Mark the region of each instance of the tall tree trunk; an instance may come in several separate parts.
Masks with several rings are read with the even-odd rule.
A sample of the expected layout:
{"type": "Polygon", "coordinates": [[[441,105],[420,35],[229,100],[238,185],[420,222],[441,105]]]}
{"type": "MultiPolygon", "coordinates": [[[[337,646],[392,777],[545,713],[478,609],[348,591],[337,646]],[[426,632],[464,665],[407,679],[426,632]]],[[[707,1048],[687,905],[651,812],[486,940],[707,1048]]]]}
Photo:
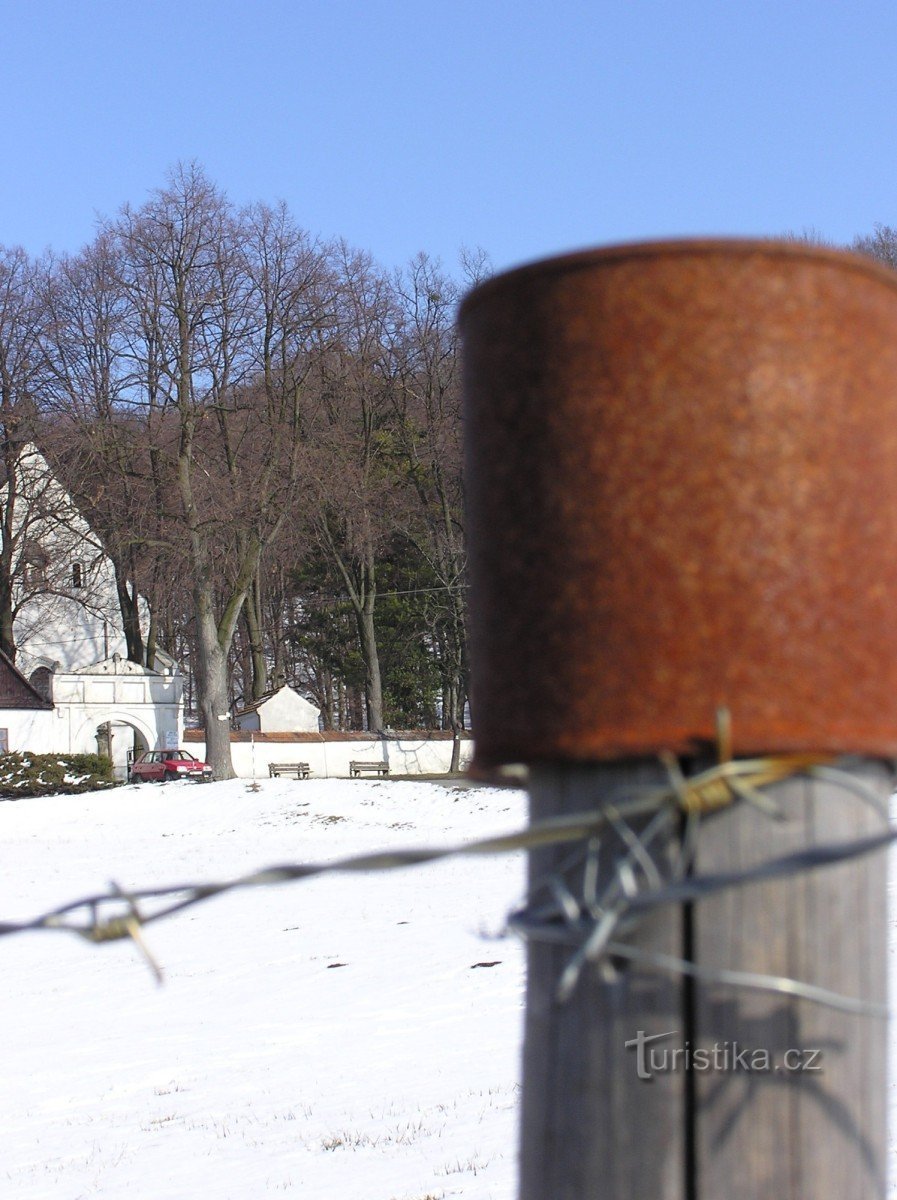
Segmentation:
{"type": "Polygon", "coordinates": [[[262,625],[260,577],[258,571],[253,579],[243,610],[243,614],[248,638],[251,669],[251,700],[258,700],[267,693],[269,684],[267,660],[265,652],[262,625]]]}
{"type": "MultiPolygon", "coordinates": [[[[245,705],[251,701],[251,680],[252,676],[251,657],[248,646],[248,635],[244,629],[244,637],[235,638],[236,648],[231,670],[232,690],[236,688],[238,678],[239,682],[241,703],[245,705]]],[[[241,618],[245,628],[245,608],[241,618]]]]}
{"type": "Polygon", "coordinates": [[[460,769],[461,734],[463,727],[463,713],[461,709],[461,699],[457,688],[453,683],[448,690],[448,711],[444,715],[444,723],[447,719],[448,726],[451,730],[453,735],[453,742],[450,769],[450,773],[457,773],[460,769]]]}
{"type": "Polygon", "coordinates": [[[358,629],[365,669],[365,689],[367,724],[370,731],[378,733],[382,732],[385,726],[384,718],[382,685],[373,608],[373,595],[370,602],[365,604],[358,613],[358,629]]]}
{"type": "Polygon", "coordinates": [[[155,614],[151,609],[145,648],[145,664],[150,670],[154,669],[158,635],[158,622],[155,614]]]}
{"type": "MultiPolygon", "coordinates": [[[[6,477],[6,495],[2,510],[2,531],[0,535],[0,650],[14,662],[16,657],[13,624],[14,613],[13,594],[14,585],[13,574],[13,551],[15,543],[15,507],[18,497],[18,456],[7,442],[1,450],[3,471],[6,477]]],[[[1,409],[5,409],[9,403],[4,389],[0,389],[2,397],[1,409]]]]}
{"type": "Polygon", "coordinates": [[[272,682],[275,687],[283,686],[287,680],[287,669],[285,635],[287,626],[284,613],[282,571],[278,579],[278,583],[273,602],[269,592],[269,615],[267,619],[273,647],[272,682]]]}
{"type": "Polygon", "coordinates": [[[360,647],[365,669],[365,704],[368,730],[379,733],[385,728],[382,684],[374,614],[377,596],[377,574],[373,547],[369,542],[362,556],[356,559],[351,568],[338,547],[325,517],[321,526],[326,546],[343,579],[356,618],[360,647]]]}
{"type": "Polygon", "coordinates": [[[362,690],[353,686],[348,692],[348,706],[347,717],[349,730],[362,729],[365,723],[365,698],[362,690]]]}
{"type": "Polygon", "coordinates": [[[322,685],[324,704],[321,716],[324,730],[331,730],[334,726],[334,712],[335,702],[334,698],[333,675],[329,670],[323,673],[322,685]]]}
{"type": "Polygon", "coordinates": [[[16,651],[13,629],[13,612],[11,578],[3,571],[0,575],[0,649],[10,660],[15,661],[16,651]]]}
{"type": "Polygon", "coordinates": [[[222,647],[212,609],[211,597],[197,597],[197,662],[196,667],[199,707],[205,731],[206,745],[206,760],[212,768],[214,779],[227,779],[235,776],[232,763],[230,744],[229,680],[227,665],[227,653],[222,647]]]}
{"type": "Polygon", "coordinates": [[[130,586],[124,567],[116,560],[114,566],[116,588],[123,628],[125,636],[128,660],[143,665],[145,661],[145,651],[140,623],[139,600],[136,587],[130,586]]]}
{"type": "Polygon", "coordinates": [[[460,769],[461,737],[461,727],[456,725],[453,731],[453,739],[452,752],[449,770],[451,774],[459,773],[460,769]]]}
{"type": "Polygon", "coordinates": [[[228,655],[252,571],[246,571],[240,584],[232,592],[221,621],[216,621],[214,607],[213,569],[195,505],[192,484],[192,422],[188,420],[182,425],[182,449],[178,462],[178,484],[190,539],[194,608],[196,628],[196,677],[199,707],[205,729],[206,757],[216,779],[235,778],[230,749],[230,713],[228,655]]]}

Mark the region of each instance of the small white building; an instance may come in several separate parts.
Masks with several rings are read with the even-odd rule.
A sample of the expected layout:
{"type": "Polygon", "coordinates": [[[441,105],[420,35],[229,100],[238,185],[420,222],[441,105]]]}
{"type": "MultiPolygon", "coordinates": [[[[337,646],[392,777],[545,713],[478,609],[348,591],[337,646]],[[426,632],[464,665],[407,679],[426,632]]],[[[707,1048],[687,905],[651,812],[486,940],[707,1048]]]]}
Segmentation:
{"type": "Polygon", "coordinates": [[[274,692],[235,712],[233,719],[234,727],[241,730],[269,733],[280,732],[318,732],[320,727],[320,710],[313,704],[286,684],[274,692]]]}

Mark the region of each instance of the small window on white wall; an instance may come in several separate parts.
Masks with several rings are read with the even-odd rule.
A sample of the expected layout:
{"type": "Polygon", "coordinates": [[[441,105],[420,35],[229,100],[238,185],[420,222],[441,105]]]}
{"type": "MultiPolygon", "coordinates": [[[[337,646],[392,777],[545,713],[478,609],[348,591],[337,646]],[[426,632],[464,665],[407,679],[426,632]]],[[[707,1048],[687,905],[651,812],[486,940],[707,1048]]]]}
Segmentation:
{"type": "Polygon", "coordinates": [[[48,700],[52,698],[52,672],[47,667],[39,667],[29,676],[29,681],[42,697],[48,700]]]}
{"type": "Polygon", "coordinates": [[[8,743],[9,741],[7,728],[0,728],[0,754],[8,754],[8,743]]]}
{"type": "Polygon", "coordinates": [[[72,585],[74,589],[79,589],[83,587],[83,565],[79,562],[75,562],[72,567],[72,585]]]}
{"type": "Polygon", "coordinates": [[[51,562],[49,553],[34,539],[26,539],[23,549],[22,559],[24,567],[24,582],[26,586],[34,589],[45,588],[48,582],[47,570],[51,562]]]}

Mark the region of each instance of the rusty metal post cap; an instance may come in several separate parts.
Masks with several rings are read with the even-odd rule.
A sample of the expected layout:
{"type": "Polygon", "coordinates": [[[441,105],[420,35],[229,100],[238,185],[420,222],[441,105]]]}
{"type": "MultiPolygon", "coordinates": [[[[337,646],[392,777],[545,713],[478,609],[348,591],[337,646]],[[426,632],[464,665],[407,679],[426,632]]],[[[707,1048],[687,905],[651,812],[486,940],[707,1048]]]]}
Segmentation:
{"type": "Polygon", "coordinates": [[[893,756],[897,744],[897,274],[859,256],[787,242],[699,241],[612,247],[525,266],[484,283],[462,305],[467,495],[470,554],[472,693],[477,766],[518,761],[589,761],[693,750],[714,739],[716,710],[730,709],[735,752],[813,750],[893,756]]]}

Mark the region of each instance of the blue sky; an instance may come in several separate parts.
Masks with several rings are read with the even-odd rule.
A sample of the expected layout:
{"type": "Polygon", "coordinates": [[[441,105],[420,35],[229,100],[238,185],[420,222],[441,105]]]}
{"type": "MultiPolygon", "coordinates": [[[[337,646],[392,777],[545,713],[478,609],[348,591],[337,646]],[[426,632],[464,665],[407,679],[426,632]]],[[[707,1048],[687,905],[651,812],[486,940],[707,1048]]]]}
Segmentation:
{"type": "Polygon", "coordinates": [[[73,252],[92,237],[98,215],[112,215],[124,202],[140,204],[178,160],[196,159],[235,202],[285,200],[301,225],[320,236],[341,236],[390,267],[424,250],[453,268],[461,246],[484,248],[498,269],[565,250],[619,241],[689,235],[771,235],[812,229],[840,244],[897,217],[897,0],[625,0],[555,1],[443,0],[438,5],[385,0],[0,0],[2,124],[0,128],[0,244],[73,252]]]}

